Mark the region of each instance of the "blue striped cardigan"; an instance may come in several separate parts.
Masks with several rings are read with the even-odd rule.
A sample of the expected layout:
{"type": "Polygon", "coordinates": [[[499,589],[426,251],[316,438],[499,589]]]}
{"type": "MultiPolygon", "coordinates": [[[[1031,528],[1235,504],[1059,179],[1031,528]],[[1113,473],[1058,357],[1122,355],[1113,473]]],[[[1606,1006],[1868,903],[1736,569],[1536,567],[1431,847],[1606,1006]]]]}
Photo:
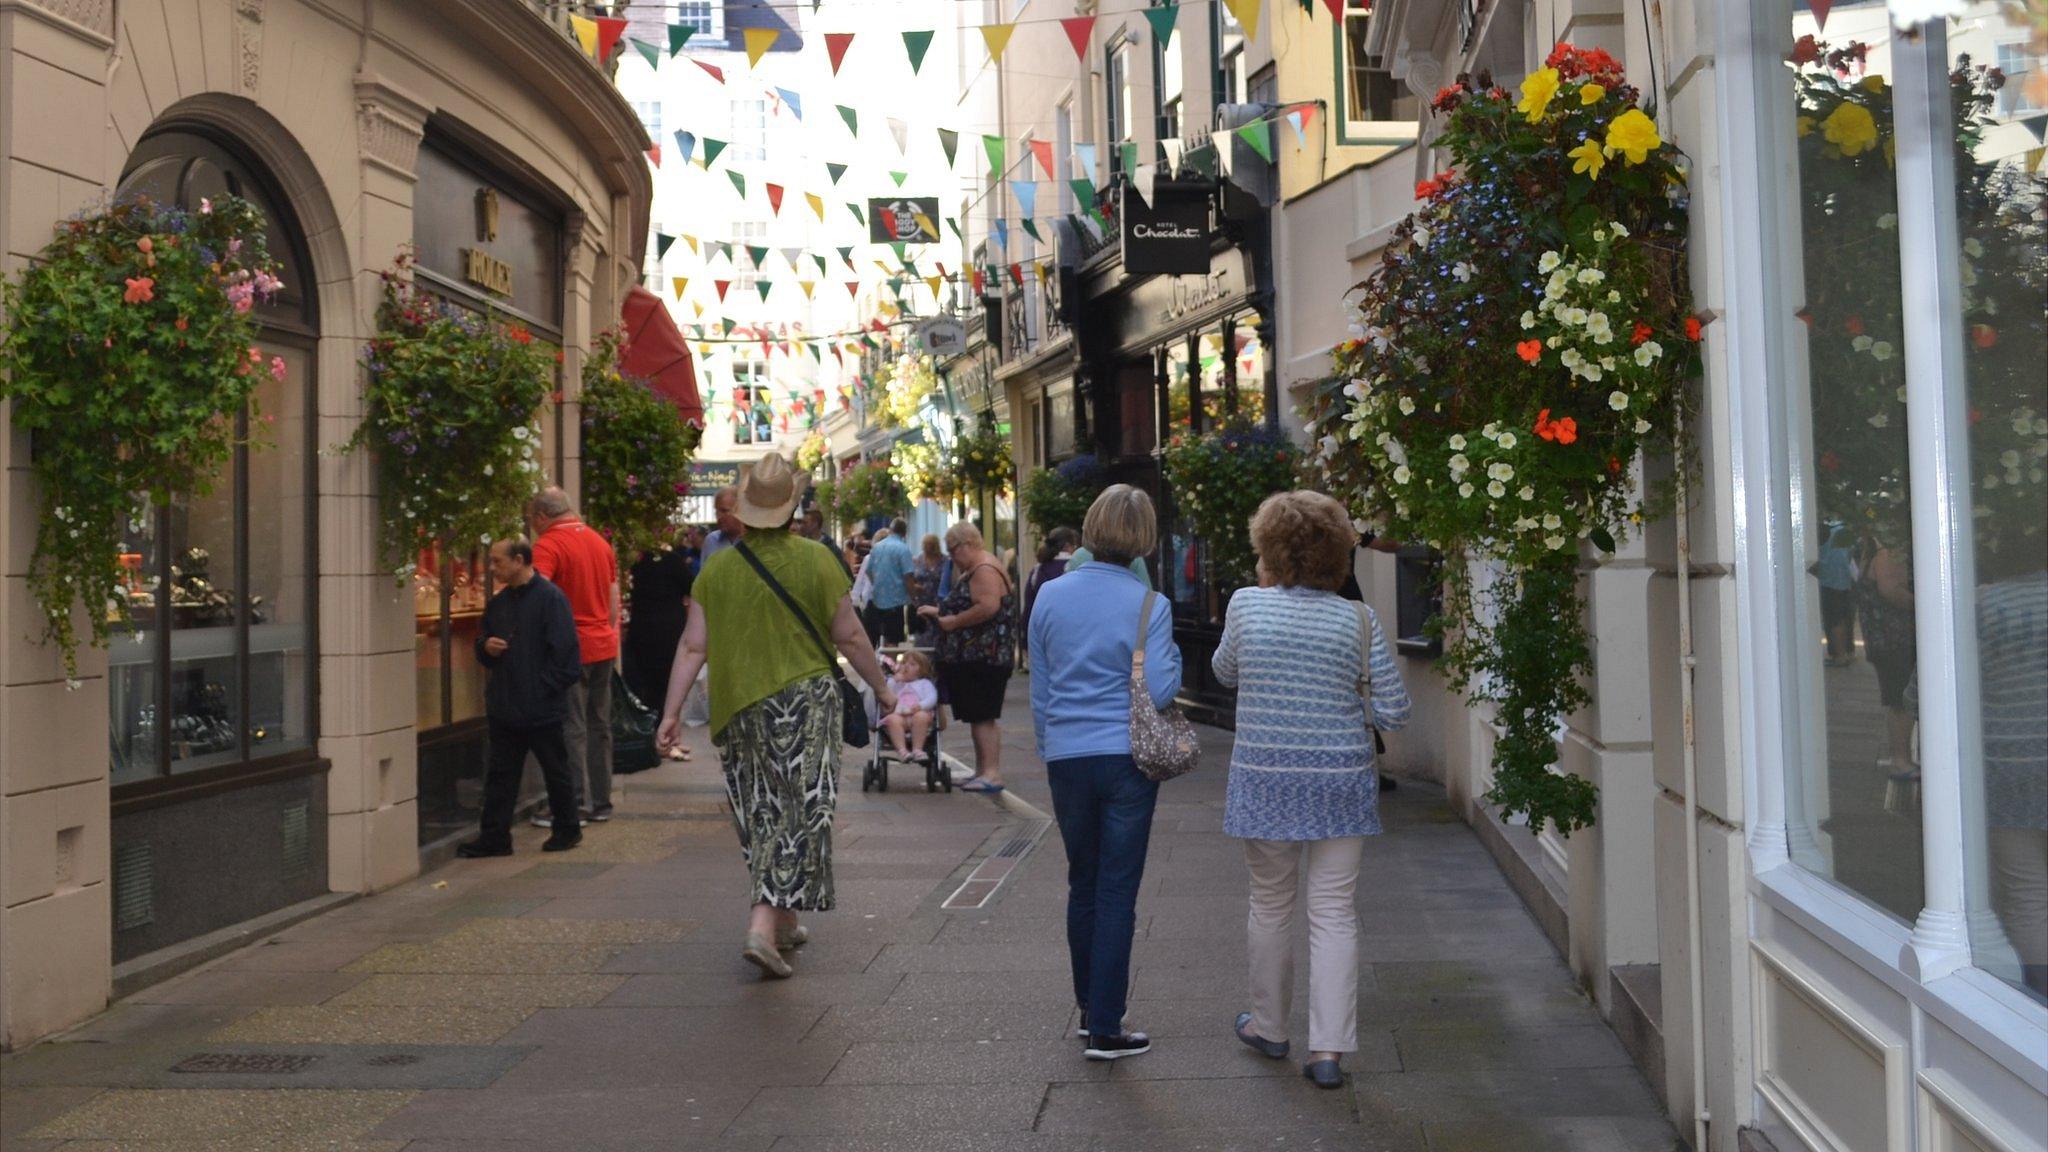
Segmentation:
{"type": "MultiPolygon", "coordinates": [[[[1237,687],[1236,734],[1227,789],[1224,831],[1232,837],[1279,840],[1312,840],[1380,833],[1372,735],[1367,723],[1366,701],[1357,692],[1362,654],[1358,607],[1334,593],[1304,588],[1247,588],[1234,593],[1212,667],[1219,681],[1237,687]]],[[[1373,723],[1384,731],[1405,725],[1412,703],[1375,617],[1370,634],[1370,689],[1373,723]]]]}

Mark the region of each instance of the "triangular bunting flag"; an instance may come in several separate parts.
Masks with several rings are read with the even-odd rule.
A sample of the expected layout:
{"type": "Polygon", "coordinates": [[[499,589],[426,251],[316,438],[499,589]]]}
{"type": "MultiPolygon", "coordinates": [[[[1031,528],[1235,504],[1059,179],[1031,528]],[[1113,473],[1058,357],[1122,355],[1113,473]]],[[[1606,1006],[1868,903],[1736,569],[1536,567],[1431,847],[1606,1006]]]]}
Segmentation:
{"type": "Polygon", "coordinates": [[[703,163],[707,169],[715,162],[717,157],[727,146],[727,142],[707,137],[703,139],[704,154],[703,163]]]}
{"type": "Polygon", "coordinates": [[[863,209],[858,203],[848,202],[847,206],[850,212],[856,219],[861,224],[865,227],[867,222],[863,209]]]}
{"type": "Polygon", "coordinates": [[[679,53],[697,29],[693,25],[683,24],[671,24],[667,27],[669,51],[671,57],[679,53]]]}
{"type": "Polygon", "coordinates": [[[1138,166],[1138,145],[1134,142],[1127,142],[1120,145],[1120,171],[1131,172],[1138,166]]]}
{"type": "Polygon", "coordinates": [[[761,267],[770,249],[766,246],[757,246],[747,245],[746,251],[754,267],[758,271],[761,267]]]}
{"type": "Polygon", "coordinates": [[[697,58],[693,57],[693,62],[721,85],[725,83],[725,79],[722,69],[697,58]]]}
{"type": "Polygon", "coordinates": [[[775,92],[782,103],[789,108],[793,116],[799,121],[803,119],[801,95],[787,88],[776,87],[775,92]]]}
{"type": "Polygon", "coordinates": [[[825,210],[823,198],[816,194],[806,192],[804,197],[820,223],[825,219],[825,210]]]}
{"type": "Polygon", "coordinates": [[[1012,263],[1008,266],[1008,270],[1015,285],[1021,287],[1023,283],[1022,267],[1021,263],[1012,263]]]}
{"type": "MultiPolygon", "coordinates": [[[[701,318],[705,311],[705,307],[701,302],[693,301],[692,306],[696,317],[701,318]]],[[[709,354],[707,349],[705,355],[709,354]]]]}
{"type": "Polygon", "coordinates": [[[1068,182],[1070,187],[1074,191],[1077,201],[1084,210],[1092,211],[1096,201],[1096,194],[1095,189],[1091,181],[1084,179],[1075,179],[1068,182]]]}
{"type": "Polygon", "coordinates": [[[1175,30],[1179,6],[1178,2],[1144,9],[1144,16],[1150,25],[1155,41],[1163,46],[1168,45],[1175,30]]]}
{"type": "Polygon", "coordinates": [[[853,246],[838,247],[836,250],[841,259],[849,268],[852,267],[852,254],[854,250],[853,246]]]}
{"type": "Polygon", "coordinates": [[[728,169],[726,173],[739,195],[744,199],[747,194],[747,186],[745,176],[736,170],[728,169]]]}
{"type": "Polygon", "coordinates": [[[779,252],[794,272],[796,262],[804,253],[803,247],[799,246],[780,247],[779,252]]]}
{"type": "Polygon", "coordinates": [[[1333,20],[1341,24],[1343,17],[1343,10],[1346,0],[1324,0],[1326,7],[1330,10],[1333,20]]]}
{"type": "Polygon", "coordinates": [[[949,169],[954,165],[959,139],[959,133],[954,130],[939,128],[937,130],[940,142],[944,151],[949,169]]]}
{"type": "Polygon", "coordinates": [[[827,262],[824,256],[820,253],[813,252],[811,257],[817,265],[819,273],[821,276],[826,274],[829,270],[827,262]]]}
{"type": "Polygon", "coordinates": [[[1041,260],[1036,263],[1035,267],[1038,275],[1038,279],[1041,284],[1049,282],[1052,278],[1051,269],[1051,260],[1041,260]]]}
{"type": "Polygon", "coordinates": [[[947,226],[952,230],[956,237],[964,242],[964,236],[957,218],[948,217],[946,221],[947,226]]]}
{"type": "Polygon", "coordinates": [[[776,28],[746,28],[743,32],[746,53],[749,59],[750,68],[757,66],[762,57],[771,49],[781,36],[781,30],[776,28]]]}
{"type": "Polygon", "coordinates": [[[1008,243],[1008,221],[999,218],[993,221],[992,228],[993,237],[998,251],[1007,251],[1008,243]]]}
{"type": "Polygon", "coordinates": [[[763,278],[756,285],[761,302],[766,302],[772,290],[772,282],[763,278]]]}
{"type": "Polygon", "coordinates": [[[798,281],[800,288],[803,292],[807,300],[812,299],[816,284],[814,280],[803,279],[798,281]]]}
{"type": "Polygon", "coordinates": [[[924,278],[936,304],[944,281],[942,276],[935,275],[924,278]]]}
{"type": "Polygon", "coordinates": [[[1132,176],[1133,186],[1147,207],[1151,207],[1158,168],[1152,164],[1135,167],[1132,176]]]}
{"type": "Polygon", "coordinates": [[[1071,44],[1078,60],[1086,60],[1093,28],[1097,19],[1094,15],[1064,18],[1059,21],[1071,44]]]}
{"type": "Polygon", "coordinates": [[[1816,23],[1816,30],[1824,32],[1826,22],[1830,14],[1834,0],[1809,0],[1808,6],[1814,16],[1816,23]]]}
{"type": "Polygon", "coordinates": [[[1304,114],[1301,109],[1296,109],[1286,113],[1285,121],[1294,132],[1297,138],[1297,151],[1305,146],[1305,123],[1304,114]]]}
{"type": "Polygon", "coordinates": [[[1213,152],[1216,164],[1225,178],[1235,182],[1234,160],[1235,156],[1235,149],[1214,142],[1204,150],[1213,152]]]}
{"type": "Polygon", "coordinates": [[[1010,190],[1017,201],[1021,215],[1028,218],[1035,215],[1036,182],[1028,180],[1011,180],[1009,184],[1010,190]]]}
{"type": "Polygon", "coordinates": [[[1236,135],[1243,140],[1268,163],[1273,162],[1274,154],[1270,122],[1259,120],[1236,129],[1236,135]]]}
{"type": "Polygon", "coordinates": [[[599,34],[596,20],[572,14],[569,17],[573,33],[585,54],[593,57],[597,55],[599,34]]]}
{"type": "Polygon", "coordinates": [[[692,235],[685,234],[682,238],[689,246],[693,254],[698,254],[700,251],[698,239],[692,235]]]}
{"type": "Polygon", "coordinates": [[[657,261],[661,260],[676,241],[677,237],[663,233],[657,232],[657,261]]]}
{"type": "Polygon", "coordinates": [[[1033,219],[1025,217],[1020,222],[1025,232],[1030,235],[1035,242],[1044,243],[1044,238],[1038,230],[1033,219]]]}
{"type": "Polygon", "coordinates": [[[1225,5],[1243,29],[1247,41],[1256,40],[1262,0],[1222,0],[1225,5]]]}
{"type": "MultiPolygon", "coordinates": [[[[725,299],[732,282],[728,280],[714,280],[714,285],[718,298],[722,303],[725,299]]],[[[726,329],[729,335],[730,328],[726,329]]]]}
{"type": "Polygon", "coordinates": [[[661,146],[658,142],[650,146],[647,150],[647,154],[654,167],[659,168],[661,164],[661,146]]]}
{"type": "Polygon", "coordinates": [[[901,188],[907,179],[909,172],[892,170],[889,174],[894,182],[896,187],[901,188]]]}
{"type": "Polygon", "coordinates": [[[780,213],[785,190],[783,186],[775,183],[766,183],[764,187],[771,207],[771,212],[776,215],[780,213]]]}
{"type": "Polygon", "coordinates": [[[842,105],[835,105],[837,110],[848,127],[849,133],[857,138],[859,133],[858,124],[858,115],[855,109],[842,105]]]}
{"type": "Polygon", "coordinates": [[[850,297],[857,297],[860,289],[860,282],[857,280],[843,282],[847,290],[850,297]]]}
{"type": "Polygon", "coordinates": [[[907,142],[909,125],[904,121],[890,116],[887,121],[891,134],[895,141],[900,154],[907,154],[907,142]]]}
{"type": "Polygon", "coordinates": [[[1186,142],[1179,139],[1164,139],[1160,142],[1165,154],[1169,176],[1180,169],[1182,159],[1186,151],[1186,142]]]}
{"type": "Polygon", "coordinates": [[[1002,136],[984,134],[983,139],[985,151],[990,163],[990,171],[992,176],[999,178],[1005,166],[1006,143],[1002,136]]]}
{"type": "Polygon", "coordinates": [[[855,33],[825,33],[824,37],[832,73],[837,76],[847,51],[854,38],[855,33]]]}
{"type": "Polygon", "coordinates": [[[980,30],[992,62],[999,63],[1003,52],[1007,45],[1015,28],[1015,23],[982,25],[980,30]]]}
{"type": "Polygon", "coordinates": [[[685,294],[687,287],[689,281],[687,277],[673,277],[671,282],[676,300],[681,300],[685,294]]]}
{"type": "Polygon", "coordinates": [[[630,42],[634,48],[640,52],[647,62],[650,68],[658,70],[662,57],[662,51],[660,47],[634,37],[630,42]]]}
{"type": "Polygon", "coordinates": [[[1098,148],[1097,144],[1075,144],[1074,152],[1079,168],[1078,177],[1087,179],[1093,185],[1098,168],[1097,164],[1098,148]]]}
{"type": "Polygon", "coordinates": [[[1031,151],[1037,159],[1046,179],[1055,179],[1054,164],[1053,142],[1048,140],[1031,140],[1030,145],[1031,151]]]}
{"type": "Polygon", "coordinates": [[[682,163],[687,164],[691,161],[696,143],[695,135],[685,130],[678,130],[675,134],[675,138],[682,163]]]}
{"type": "MultiPolygon", "coordinates": [[[[735,321],[729,318],[721,317],[720,322],[724,336],[730,337],[737,325],[735,321]]],[[[721,298],[723,298],[723,292],[721,289],[721,298]]]]}
{"type": "Polygon", "coordinates": [[[934,36],[934,29],[903,31],[902,38],[914,75],[918,73],[934,36]]]}
{"type": "Polygon", "coordinates": [[[598,33],[596,51],[597,58],[600,62],[608,61],[627,28],[627,21],[621,18],[607,17],[595,18],[598,33]]]}

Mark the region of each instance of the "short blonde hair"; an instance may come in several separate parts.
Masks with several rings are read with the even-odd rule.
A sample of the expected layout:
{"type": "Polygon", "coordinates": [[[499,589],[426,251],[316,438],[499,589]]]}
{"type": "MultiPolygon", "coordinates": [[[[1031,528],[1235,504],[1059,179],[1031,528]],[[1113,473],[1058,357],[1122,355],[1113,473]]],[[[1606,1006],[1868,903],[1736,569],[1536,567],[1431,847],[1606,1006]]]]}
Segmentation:
{"type": "Polygon", "coordinates": [[[898,678],[904,677],[906,665],[914,665],[917,674],[909,679],[931,679],[933,675],[932,660],[921,650],[912,649],[904,652],[895,659],[898,678]]]}
{"type": "Polygon", "coordinates": [[[984,539],[978,527],[969,521],[960,521],[949,527],[944,536],[944,543],[947,553],[961,546],[971,546],[979,549],[985,547],[984,539]]]}
{"type": "Polygon", "coordinates": [[[1337,590],[1352,574],[1354,553],[1359,537],[1343,505],[1328,495],[1312,491],[1298,490],[1271,495],[1262,503],[1250,522],[1250,538],[1265,571],[1278,585],[1337,590]]]}
{"type": "Polygon", "coordinates": [[[1082,541],[1094,559],[1122,566],[1152,553],[1157,543],[1157,519],[1152,500],[1145,491],[1127,484],[1115,484],[1103,491],[1092,504],[1083,522],[1082,541]]]}
{"type": "Polygon", "coordinates": [[[936,559],[943,558],[940,537],[936,534],[927,533],[922,539],[922,552],[926,557],[936,559]]]}

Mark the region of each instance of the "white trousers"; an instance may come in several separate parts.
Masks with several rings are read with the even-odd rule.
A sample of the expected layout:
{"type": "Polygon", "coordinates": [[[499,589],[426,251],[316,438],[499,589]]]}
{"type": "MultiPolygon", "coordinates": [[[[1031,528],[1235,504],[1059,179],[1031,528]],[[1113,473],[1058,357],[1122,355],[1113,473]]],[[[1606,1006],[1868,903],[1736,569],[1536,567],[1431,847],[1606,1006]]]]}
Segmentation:
{"type": "Polygon", "coordinates": [[[1360,836],[1313,841],[1244,840],[1250,882],[1250,906],[1247,929],[1248,941],[1251,1031],[1266,1040],[1285,1041],[1293,995],[1293,929],[1305,865],[1310,968],[1309,1051],[1345,1053],[1357,1050],[1359,918],[1354,900],[1364,841],[1360,836]]]}

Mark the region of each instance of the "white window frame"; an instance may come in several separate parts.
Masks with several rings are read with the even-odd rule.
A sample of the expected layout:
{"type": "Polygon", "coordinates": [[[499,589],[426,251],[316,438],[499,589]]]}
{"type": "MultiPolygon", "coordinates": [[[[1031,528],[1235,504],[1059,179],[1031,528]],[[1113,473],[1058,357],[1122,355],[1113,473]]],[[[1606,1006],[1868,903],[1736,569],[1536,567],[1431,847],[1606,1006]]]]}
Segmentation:
{"type": "Polygon", "coordinates": [[[1346,145],[1410,143],[1418,138],[1419,124],[1418,120],[1376,120],[1351,118],[1352,90],[1355,74],[1351,64],[1350,30],[1353,21],[1364,22],[1372,15],[1373,4],[1346,0],[1343,18],[1335,23],[1335,115],[1338,143],[1346,145]]]}
{"type": "Polygon", "coordinates": [[[724,0],[711,0],[707,3],[702,0],[671,0],[666,6],[667,23],[688,23],[698,28],[692,39],[700,37],[710,40],[721,40],[725,39],[724,0]],[[698,24],[695,20],[684,18],[683,9],[691,3],[701,4],[707,11],[707,24],[698,24]]]}
{"type": "Polygon", "coordinates": [[[1939,206],[1953,191],[1951,160],[1934,107],[1947,94],[1947,35],[1941,26],[1892,41],[1907,392],[1922,761],[1923,909],[1912,926],[1903,925],[1872,902],[1805,867],[1787,818],[1788,799],[1809,759],[1796,670],[1785,654],[1812,648],[1800,600],[1799,535],[1807,529],[1793,493],[1807,486],[1791,442],[1806,422],[1782,382],[1792,378],[1775,316],[1783,274],[1771,258],[1785,210],[1779,166],[1794,154],[1780,58],[1764,50],[1779,39],[1765,23],[1784,16],[1782,4],[1718,4],[1718,43],[1735,46],[1717,59],[1718,259],[1726,281],[1719,336],[1728,388],[1738,620],[1740,737],[1751,892],[1755,897],[2028,1084],[2048,1091],[2048,1008],[1972,963],[1967,917],[1962,767],[1979,760],[1977,644],[1973,624],[1974,556],[1945,538],[1947,524],[1969,522],[1968,441],[1956,214],[1939,206]]]}

